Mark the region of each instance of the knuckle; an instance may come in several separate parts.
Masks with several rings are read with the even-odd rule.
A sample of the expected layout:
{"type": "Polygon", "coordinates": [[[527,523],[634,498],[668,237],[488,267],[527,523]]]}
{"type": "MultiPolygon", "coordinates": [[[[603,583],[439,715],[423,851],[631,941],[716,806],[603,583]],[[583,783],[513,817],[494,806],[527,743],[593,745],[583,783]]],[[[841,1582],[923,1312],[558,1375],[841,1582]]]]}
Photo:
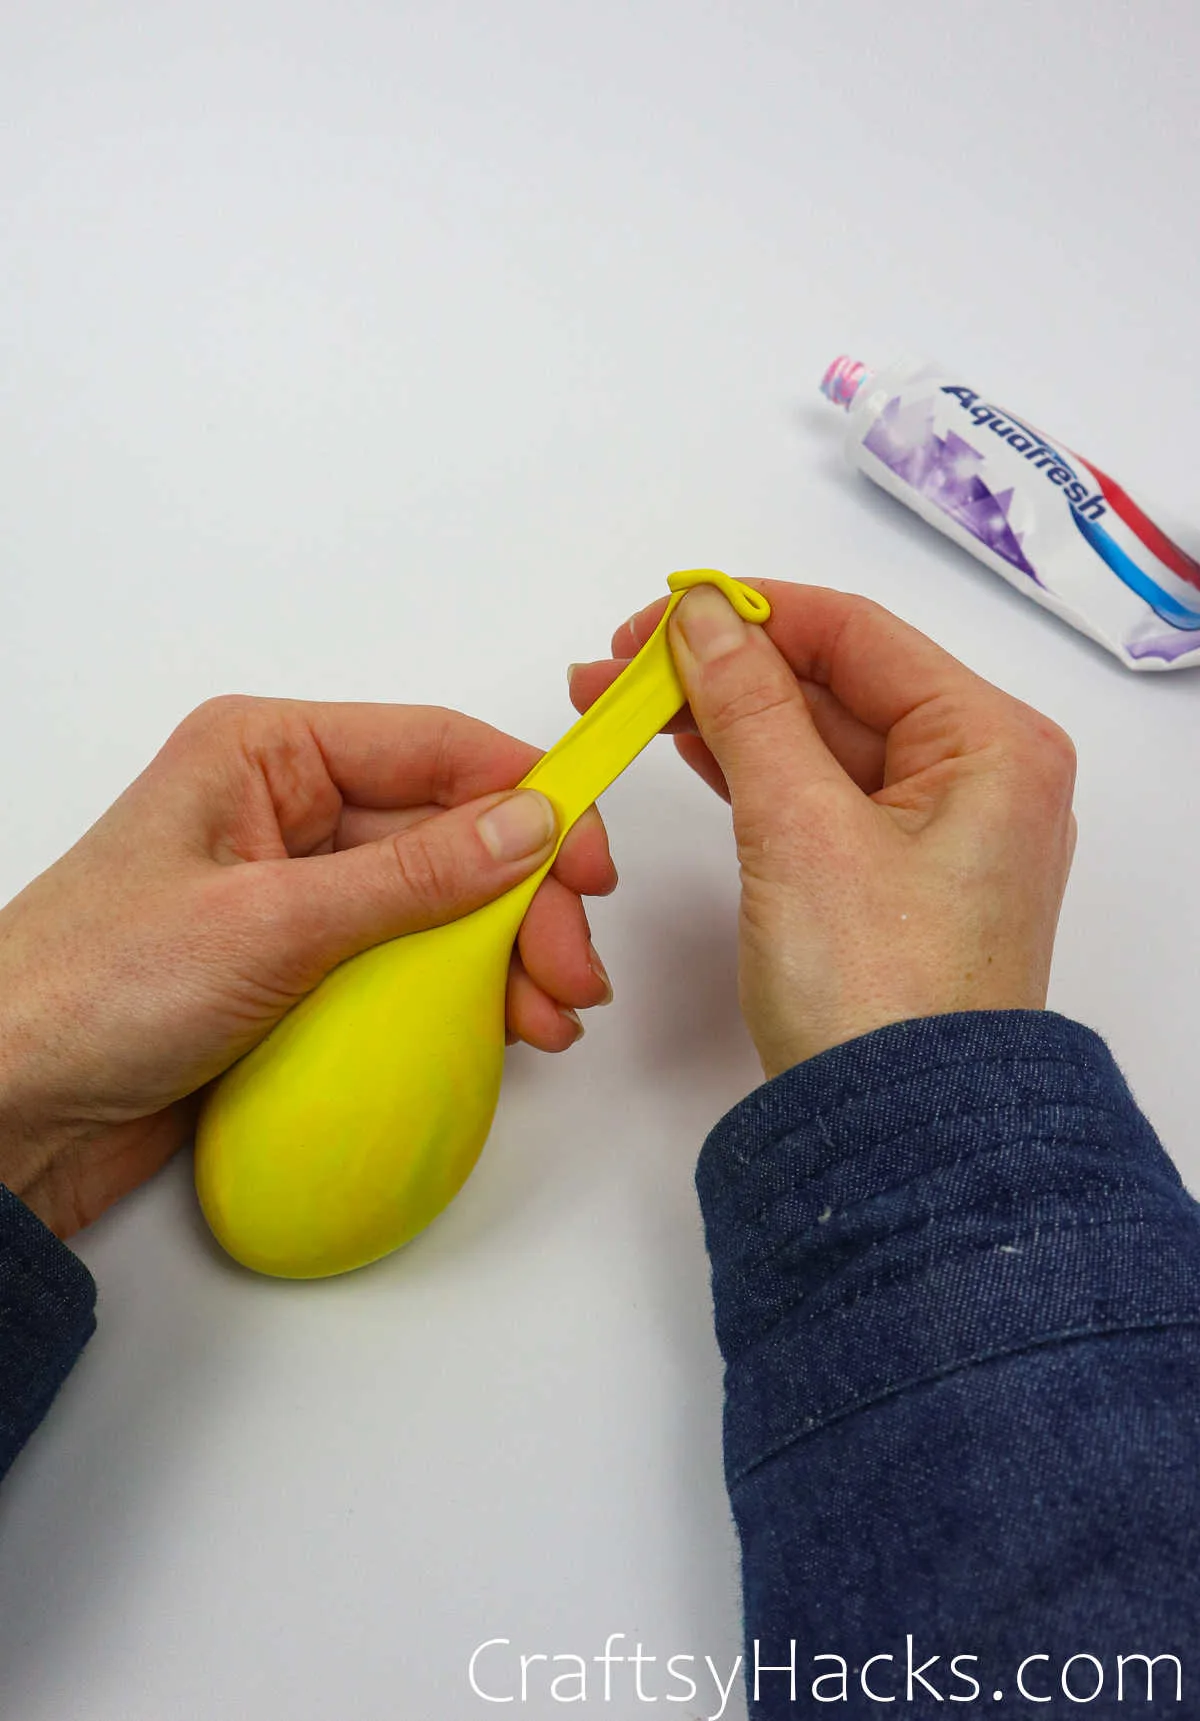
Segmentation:
{"type": "Polygon", "coordinates": [[[705,716],[704,728],[717,737],[732,730],[769,724],[778,716],[793,709],[797,695],[796,689],[761,682],[719,690],[705,716]]]}
{"type": "Polygon", "coordinates": [[[264,703],[253,696],[239,693],[226,693],[210,697],[194,710],[189,720],[210,724],[223,724],[239,720],[264,703]]]}
{"type": "Polygon", "coordinates": [[[418,829],[399,833],[390,841],[391,859],[403,897],[419,909],[434,910],[457,899],[461,892],[458,870],[451,856],[441,845],[432,842],[418,829]]]}
{"type": "Polygon", "coordinates": [[[229,693],[211,697],[192,710],[177,727],[176,735],[185,739],[194,739],[243,729],[255,709],[260,707],[266,702],[249,695],[229,693]]]}
{"type": "Polygon", "coordinates": [[[1030,712],[1026,718],[1017,751],[1024,776],[1047,794],[1069,801],[1074,786],[1077,760],[1074,744],[1066,732],[1051,720],[1036,712],[1030,712]]]}
{"type": "Polygon", "coordinates": [[[1063,730],[1056,725],[1049,725],[1045,736],[1046,744],[1060,774],[1073,787],[1077,769],[1077,751],[1071,737],[1063,730]]]}
{"type": "Polygon", "coordinates": [[[1075,750],[1068,736],[1055,724],[1033,713],[1007,735],[1003,747],[1003,768],[996,787],[1001,791],[992,811],[1000,827],[1016,833],[1021,832],[1041,850],[1061,839],[1068,857],[1074,845],[1072,806],[1075,772],[1075,750]]]}

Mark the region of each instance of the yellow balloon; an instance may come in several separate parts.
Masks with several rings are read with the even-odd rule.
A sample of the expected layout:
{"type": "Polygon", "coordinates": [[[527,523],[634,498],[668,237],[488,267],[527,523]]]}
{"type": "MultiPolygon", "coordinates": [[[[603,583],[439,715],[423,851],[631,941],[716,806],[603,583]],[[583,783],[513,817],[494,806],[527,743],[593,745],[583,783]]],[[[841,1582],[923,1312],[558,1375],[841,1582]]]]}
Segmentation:
{"type": "MultiPolygon", "coordinates": [[[[517,931],[553,856],[539,872],[485,907],[442,926],[392,940],[341,964],[218,1082],[206,1101],[197,1130],[195,1177],[201,1207],[216,1238],[239,1262],[262,1273],[293,1279],[345,1273],[405,1244],[447,1206],[467,1179],[487,1139],[499,1094],[505,1045],[505,990],[510,956],[517,931]]],[[[669,576],[670,600],[659,627],[624,672],[525,778],[521,786],[539,789],[556,806],[561,841],[572,825],[681,707],[685,699],[666,640],[666,620],[686,590],[702,582],[716,585],[747,621],[764,622],[771,612],[763,595],[715,570],[693,570],[669,576]]]]}

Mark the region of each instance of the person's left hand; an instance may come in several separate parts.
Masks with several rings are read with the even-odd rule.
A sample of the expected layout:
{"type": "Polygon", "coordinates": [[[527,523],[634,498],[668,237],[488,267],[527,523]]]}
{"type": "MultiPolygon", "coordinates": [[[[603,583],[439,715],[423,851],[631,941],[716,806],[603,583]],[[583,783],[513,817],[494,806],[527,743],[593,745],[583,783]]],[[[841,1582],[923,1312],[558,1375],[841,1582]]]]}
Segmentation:
{"type": "MultiPolygon", "coordinates": [[[[448,921],[501,894],[543,864],[554,842],[553,810],[542,795],[506,795],[539,757],[537,749],[458,713],[436,708],[306,703],[233,697],[210,701],[184,721],[150,765],[77,845],[0,912],[0,1179],[61,1237],[69,1236],[158,1169],[191,1132],[200,1089],[259,1041],[296,1001],[343,960],[386,939],[448,921]]],[[[508,1034],[548,1051],[564,1050],[583,1032],[575,1008],[607,1002],[612,988],[592,947],[581,895],[608,893],[617,884],[602,823],[594,808],[572,830],[525,918],[510,972],[507,1005],[508,1034]]]]}

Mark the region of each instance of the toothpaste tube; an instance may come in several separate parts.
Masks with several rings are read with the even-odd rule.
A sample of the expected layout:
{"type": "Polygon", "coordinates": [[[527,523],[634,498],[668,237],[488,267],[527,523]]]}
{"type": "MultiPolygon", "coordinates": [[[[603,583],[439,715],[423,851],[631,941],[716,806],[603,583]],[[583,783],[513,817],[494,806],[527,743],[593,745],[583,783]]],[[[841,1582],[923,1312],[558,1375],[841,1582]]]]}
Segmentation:
{"type": "Polygon", "coordinates": [[[1200,562],[1180,548],[1112,479],[959,379],[925,361],[907,361],[876,373],[844,356],[831,364],[820,387],[829,399],[849,411],[846,452],[852,464],[1030,597],[1111,651],[1131,670],[1162,670],[1200,664],[1200,562]]]}

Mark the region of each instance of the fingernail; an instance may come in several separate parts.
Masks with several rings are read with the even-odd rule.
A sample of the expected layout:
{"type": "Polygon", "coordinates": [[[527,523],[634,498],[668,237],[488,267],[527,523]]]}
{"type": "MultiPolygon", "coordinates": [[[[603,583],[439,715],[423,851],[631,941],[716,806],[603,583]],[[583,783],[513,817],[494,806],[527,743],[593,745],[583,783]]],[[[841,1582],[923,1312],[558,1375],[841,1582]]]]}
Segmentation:
{"type": "Polygon", "coordinates": [[[583,1037],[585,1031],[584,1026],[577,1012],[572,1008],[560,1005],[559,1012],[563,1019],[569,1023],[574,1029],[574,1044],[583,1037]]]}
{"type": "Polygon", "coordinates": [[[583,666],[580,662],[572,662],[567,667],[567,675],[568,683],[570,683],[574,676],[583,666]]]}
{"type": "Polygon", "coordinates": [[[589,964],[593,973],[606,989],[606,995],[599,1004],[607,1004],[611,1002],[613,997],[613,988],[607,971],[593,944],[589,942],[588,953],[589,964]]]}
{"type": "Polygon", "coordinates": [[[475,824],[481,840],[495,861],[511,862],[531,855],[546,847],[556,835],[557,825],[553,807],[545,795],[529,790],[516,793],[479,816],[475,824]]]}
{"type": "Polygon", "coordinates": [[[747,637],[747,625],[722,595],[711,586],[700,586],[687,593],[677,610],[677,622],[686,644],[693,657],[700,663],[712,662],[739,649],[747,637]]]}

